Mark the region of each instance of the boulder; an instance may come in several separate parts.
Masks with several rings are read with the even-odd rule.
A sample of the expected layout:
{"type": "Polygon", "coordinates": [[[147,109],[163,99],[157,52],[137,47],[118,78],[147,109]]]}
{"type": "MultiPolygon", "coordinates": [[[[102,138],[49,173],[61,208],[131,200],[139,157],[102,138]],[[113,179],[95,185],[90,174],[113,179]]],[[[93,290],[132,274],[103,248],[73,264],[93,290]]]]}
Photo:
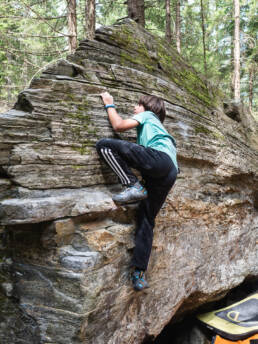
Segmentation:
{"type": "Polygon", "coordinates": [[[33,79],[29,88],[21,92],[13,109],[0,115],[0,219],[0,342],[10,344],[22,343],[89,344],[138,344],[149,338],[155,338],[172,319],[187,314],[204,303],[218,299],[249,277],[258,275],[257,237],[258,231],[258,153],[255,138],[257,123],[249,116],[246,122],[241,114],[235,117],[224,112],[222,92],[212,87],[169,45],[162,39],[154,36],[132,21],[127,20],[111,26],[97,29],[95,41],[83,40],[75,53],[57,61],[45,68],[40,77],[33,79]],[[113,133],[99,94],[108,90],[114,97],[118,112],[124,118],[130,115],[141,94],[153,94],[164,98],[167,111],[165,126],[177,141],[179,167],[181,171],[174,186],[157,218],[152,253],[146,277],[151,287],[145,292],[136,293],[130,286],[129,267],[134,245],[135,209],[116,207],[110,196],[120,190],[116,178],[95,153],[95,142],[102,137],[115,137],[135,141],[135,130],[119,135],[113,133]]]}

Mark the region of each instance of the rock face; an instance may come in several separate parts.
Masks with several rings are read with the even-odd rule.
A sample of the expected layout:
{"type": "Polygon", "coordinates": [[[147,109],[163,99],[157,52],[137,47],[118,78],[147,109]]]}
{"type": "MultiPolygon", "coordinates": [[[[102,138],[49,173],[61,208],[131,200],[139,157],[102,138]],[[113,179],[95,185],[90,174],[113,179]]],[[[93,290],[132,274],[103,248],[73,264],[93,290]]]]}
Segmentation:
{"type": "MultiPolygon", "coordinates": [[[[136,344],[156,336],[172,318],[188,312],[202,304],[220,297],[247,277],[258,275],[257,239],[258,229],[258,156],[254,139],[258,124],[252,123],[250,136],[240,118],[236,121],[223,113],[219,92],[211,89],[179,55],[161,39],[154,37],[130,20],[108,28],[99,28],[94,41],[83,40],[75,53],[52,64],[20,94],[14,109],[0,116],[0,186],[1,194],[0,215],[1,219],[0,302],[0,342],[10,344],[22,343],[89,344],[136,344]],[[116,178],[98,157],[95,151],[95,142],[102,137],[115,137],[98,94],[107,89],[114,97],[118,112],[124,117],[131,113],[141,94],[154,94],[165,98],[167,111],[166,127],[177,140],[179,164],[181,169],[176,184],[157,218],[152,253],[147,275],[151,287],[147,293],[136,293],[131,288],[128,269],[133,249],[134,209],[116,208],[111,199],[111,194],[119,190],[116,178]]],[[[135,140],[135,131],[120,136],[129,140],[135,140]]]]}

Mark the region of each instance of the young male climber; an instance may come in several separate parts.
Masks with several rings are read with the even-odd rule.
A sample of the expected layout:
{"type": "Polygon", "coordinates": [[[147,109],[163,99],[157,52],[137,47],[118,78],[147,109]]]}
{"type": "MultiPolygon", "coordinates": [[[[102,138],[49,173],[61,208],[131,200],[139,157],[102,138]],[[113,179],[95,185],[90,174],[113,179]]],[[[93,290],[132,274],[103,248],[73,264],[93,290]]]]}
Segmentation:
{"type": "Polygon", "coordinates": [[[141,97],[138,104],[134,107],[134,116],[124,120],[117,112],[113,101],[113,97],[107,92],[101,94],[102,99],[106,109],[110,123],[115,131],[122,132],[137,127],[137,144],[118,139],[104,138],[99,140],[96,145],[97,151],[118,177],[121,183],[126,188],[122,192],[113,196],[113,201],[119,204],[131,203],[140,201],[137,213],[137,225],[135,235],[135,245],[132,262],[133,271],[131,276],[134,290],[139,291],[149,287],[144,274],[147,268],[152,246],[153,236],[153,230],[155,223],[155,219],[176,179],[178,171],[176,155],[176,146],[174,138],[168,133],[162,124],[166,114],[164,102],[161,98],[146,95],[141,97]],[[144,184],[138,180],[130,168],[135,168],[141,173],[144,184]]]}

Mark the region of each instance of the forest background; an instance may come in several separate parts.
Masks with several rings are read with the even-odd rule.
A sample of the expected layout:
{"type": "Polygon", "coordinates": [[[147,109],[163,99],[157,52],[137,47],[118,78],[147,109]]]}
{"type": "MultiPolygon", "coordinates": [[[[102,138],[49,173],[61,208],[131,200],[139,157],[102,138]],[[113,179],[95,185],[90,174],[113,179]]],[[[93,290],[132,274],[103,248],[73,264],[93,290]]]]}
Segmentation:
{"type": "Polygon", "coordinates": [[[79,41],[86,38],[93,39],[96,28],[102,25],[109,25],[129,16],[154,34],[163,37],[207,80],[212,84],[221,89],[228,101],[243,102],[256,117],[258,108],[257,85],[257,64],[258,60],[257,41],[257,0],[122,0],[0,0],[0,108],[1,112],[13,106],[18,93],[29,86],[31,79],[49,63],[65,56],[70,52],[74,51],[79,41]]]}

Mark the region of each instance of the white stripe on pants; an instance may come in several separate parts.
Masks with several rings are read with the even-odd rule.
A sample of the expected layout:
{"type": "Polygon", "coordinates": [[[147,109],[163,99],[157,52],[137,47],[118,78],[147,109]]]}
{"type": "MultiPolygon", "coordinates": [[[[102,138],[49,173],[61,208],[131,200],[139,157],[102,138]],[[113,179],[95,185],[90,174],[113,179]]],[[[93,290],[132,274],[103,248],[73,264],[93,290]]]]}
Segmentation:
{"type": "Polygon", "coordinates": [[[125,185],[130,185],[130,180],[124,171],[115,158],[111,150],[112,149],[102,148],[101,147],[101,152],[103,156],[108,164],[119,178],[120,179],[122,184],[125,185]]]}

